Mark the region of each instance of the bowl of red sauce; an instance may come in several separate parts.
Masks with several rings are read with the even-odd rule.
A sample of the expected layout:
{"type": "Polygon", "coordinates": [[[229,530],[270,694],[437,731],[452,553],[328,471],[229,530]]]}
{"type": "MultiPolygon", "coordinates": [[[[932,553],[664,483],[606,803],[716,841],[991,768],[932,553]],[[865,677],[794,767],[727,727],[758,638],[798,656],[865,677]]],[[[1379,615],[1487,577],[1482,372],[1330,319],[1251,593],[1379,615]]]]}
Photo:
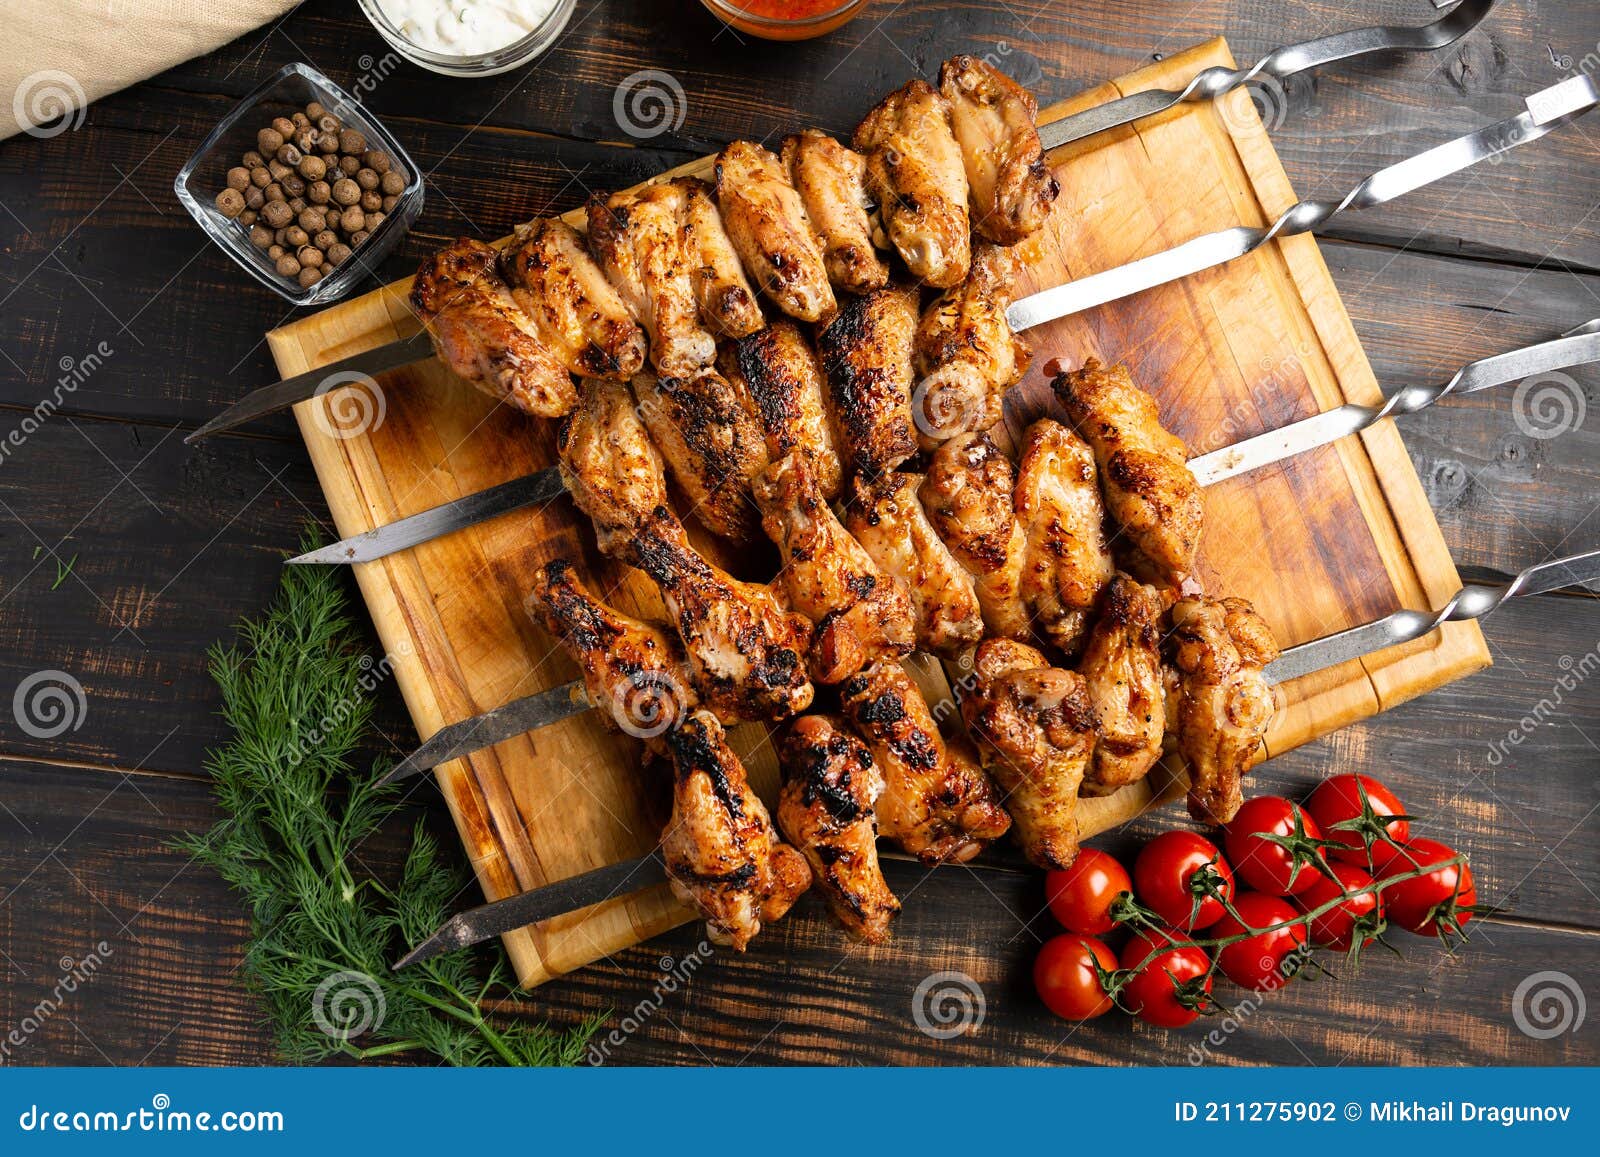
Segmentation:
{"type": "Polygon", "coordinates": [[[702,4],[720,19],[739,31],[768,40],[801,40],[821,36],[833,31],[849,21],[866,5],[867,0],[741,0],[701,0],[702,4]]]}

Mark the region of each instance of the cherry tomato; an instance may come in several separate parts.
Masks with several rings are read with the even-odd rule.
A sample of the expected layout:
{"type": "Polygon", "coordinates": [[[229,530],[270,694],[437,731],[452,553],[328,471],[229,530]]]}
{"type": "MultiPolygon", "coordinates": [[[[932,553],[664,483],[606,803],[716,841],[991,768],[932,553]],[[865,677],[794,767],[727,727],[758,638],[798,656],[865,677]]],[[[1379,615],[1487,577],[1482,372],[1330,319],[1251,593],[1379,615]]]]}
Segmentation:
{"type": "Polygon", "coordinates": [[[1116,957],[1102,941],[1091,936],[1069,933],[1054,937],[1043,945],[1035,961],[1033,973],[1036,989],[1041,999],[1052,1012],[1065,1019],[1078,1021],[1099,1017],[1111,1009],[1113,1001],[1106,993],[1094,966],[1095,961],[1106,971],[1114,970],[1117,964],[1116,957]]]}
{"type": "Polygon", "coordinates": [[[1113,856],[1101,850],[1084,847],[1069,869],[1047,872],[1045,885],[1048,904],[1056,919],[1068,930],[1094,935],[1103,935],[1117,926],[1109,911],[1111,903],[1122,893],[1131,893],[1133,888],[1129,873],[1113,856]]]}
{"type": "Polygon", "coordinates": [[[1228,858],[1237,875],[1252,888],[1273,895],[1292,895],[1308,887],[1321,875],[1315,864],[1320,852],[1314,841],[1322,838],[1321,829],[1313,819],[1288,799],[1276,796],[1256,796],[1244,802],[1234,819],[1225,828],[1225,846],[1228,858]]]}
{"type": "MultiPolygon", "coordinates": [[[[1470,920],[1472,913],[1461,909],[1476,902],[1475,885],[1469,866],[1463,863],[1441,866],[1425,875],[1383,887],[1383,899],[1389,923],[1419,935],[1438,935],[1442,931],[1454,932],[1470,920]]],[[[1432,839],[1419,838],[1408,843],[1394,856],[1384,874],[1386,878],[1440,864],[1459,855],[1453,848],[1432,839]]]]}
{"type": "Polygon", "coordinates": [[[1400,801],[1388,787],[1374,778],[1347,773],[1331,777],[1317,786],[1305,802],[1304,809],[1324,832],[1326,837],[1345,846],[1330,852],[1332,858],[1369,868],[1391,846],[1381,837],[1385,828],[1391,840],[1403,844],[1409,837],[1409,824],[1400,801]],[[1401,818],[1385,821],[1390,815],[1401,818]]]}
{"type": "Polygon", "coordinates": [[[1342,904],[1311,920],[1311,941],[1318,946],[1348,951],[1354,943],[1358,920],[1366,932],[1362,939],[1362,946],[1371,943],[1376,932],[1381,930],[1384,912],[1381,897],[1376,890],[1362,892],[1358,891],[1372,884],[1373,878],[1366,870],[1351,864],[1335,862],[1329,866],[1338,878],[1338,884],[1319,874],[1311,886],[1296,895],[1298,902],[1309,912],[1344,896],[1342,904]]]}
{"type": "Polygon", "coordinates": [[[1137,857],[1134,868],[1135,891],[1138,898],[1164,921],[1177,928],[1191,931],[1208,927],[1223,915],[1225,907],[1217,897],[1206,893],[1200,884],[1208,878],[1221,897],[1231,897],[1234,889],[1233,872],[1216,845],[1196,832],[1178,830],[1163,833],[1146,844],[1137,857]]]}
{"type": "MultiPolygon", "coordinates": [[[[1292,976],[1291,968],[1298,968],[1307,943],[1305,924],[1293,924],[1287,927],[1261,932],[1218,950],[1218,963],[1225,975],[1237,985],[1255,991],[1271,991],[1282,987],[1292,976]]],[[[1210,937],[1225,938],[1299,919],[1300,913],[1285,899],[1259,892],[1241,891],[1233,898],[1233,907],[1242,921],[1230,913],[1224,915],[1209,931],[1210,937]]]]}
{"type": "Polygon", "coordinates": [[[1135,935],[1123,949],[1119,964],[1126,969],[1138,968],[1121,993],[1122,1003],[1147,1023],[1168,1028],[1182,1027],[1192,1022],[1209,1003],[1212,984],[1209,959],[1202,948],[1181,944],[1183,934],[1163,929],[1158,931],[1147,930],[1135,935]],[[1139,967],[1149,954],[1166,945],[1174,946],[1155,957],[1146,965],[1139,967]]]}

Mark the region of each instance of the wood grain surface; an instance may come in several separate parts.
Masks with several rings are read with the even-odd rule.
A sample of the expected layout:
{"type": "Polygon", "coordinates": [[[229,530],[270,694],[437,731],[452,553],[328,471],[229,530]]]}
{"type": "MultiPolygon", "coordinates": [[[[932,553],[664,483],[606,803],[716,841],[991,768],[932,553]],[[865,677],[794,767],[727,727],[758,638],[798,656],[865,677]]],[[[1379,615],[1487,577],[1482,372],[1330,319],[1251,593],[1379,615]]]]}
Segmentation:
{"type": "MultiPolygon", "coordinates": [[[[1247,61],[1285,43],[1363,24],[1433,20],[1431,0],[1356,0],[1340,5],[1221,0],[1209,3],[871,5],[853,25],[813,43],[773,47],[730,36],[696,6],[653,0],[596,6],[533,68],[469,83],[379,64],[388,49],[345,0],[308,0],[286,21],[94,105],[77,131],[0,144],[0,438],[21,426],[64,371],[105,341],[115,354],[62,398],[59,412],[0,457],[0,703],[30,673],[63,668],[81,680],[89,707],[75,730],[44,740],[0,719],[0,1026],[20,1024],[59,978],[59,962],[108,937],[115,953],[101,975],[0,1064],[272,1063],[272,1043],[235,974],[244,928],[238,901],[214,878],[165,849],[166,839],[212,822],[201,756],[225,737],[203,651],[266,602],[305,521],[326,517],[317,481],[287,416],[186,450],[180,435],[277,372],[259,333],[295,315],[205,241],[170,197],[171,176],[232,102],[285,62],[308,60],[365,98],[429,173],[428,211],[372,284],[406,275],[437,242],[464,232],[494,238],[528,215],[567,209],[589,189],[626,187],[742,134],[759,137],[806,122],[843,133],[880,94],[959,50],[996,54],[1048,104],[1218,33],[1247,61]],[[617,83],[650,66],[670,70],[689,94],[680,124],[645,140],[625,134],[611,111],[617,83]]],[[[1258,771],[1258,788],[1301,792],[1335,770],[1373,770],[1470,856],[1491,900],[1512,910],[1453,960],[1407,940],[1407,962],[1375,961],[1357,977],[1293,988],[1211,1054],[1216,1063],[1597,1063],[1593,1032],[1534,1042],[1513,1027],[1510,994],[1536,968],[1595,976],[1594,870],[1600,865],[1600,692],[1594,679],[1566,691],[1560,681],[1600,645],[1600,617],[1583,598],[1545,596],[1508,606],[1484,624],[1495,667],[1273,760],[1258,771]],[[1496,765],[1490,750],[1537,710],[1536,726],[1496,765]]],[[[916,908],[884,960],[852,958],[812,900],[742,959],[718,955],[612,1053],[608,1063],[914,1062],[1185,1063],[1191,1039],[1110,1019],[1065,1037],[1026,989],[1026,935],[1049,933],[1036,896],[1000,858],[941,879],[936,904],[916,908]],[[915,1028],[909,999],[936,961],[961,958],[984,976],[990,1021],[977,1034],[938,1046],[915,1028]]],[[[1552,335],[1600,313],[1595,126],[1583,125],[1379,212],[1341,217],[1320,247],[1382,390],[1445,380],[1464,361],[1552,335]]],[[[1297,192],[1335,197],[1371,169],[1513,113],[1520,96],[1556,81],[1600,44],[1600,7],[1583,0],[1508,0],[1465,42],[1432,56],[1378,58],[1297,80],[1263,106],[1275,148],[1297,192]]],[[[1524,432],[1514,387],[1452,401],[1397,426],[1452,553],[1468,578],[1495,580],[1538,560],[1598,543],[1600,371],[1571,374],[1590,417],[1556,438],[1524,432]]],[[[660,980],[660,958],[692,952],[700,933],[686,927],[545,986],[516,1014],[565,1024],[603,1008],[618,1031],[660,980]]],[[[397,692],[381,687],[374,756],[417,742],[397,692]]],[[[380,873],[407,832],[407,819],[362,852],[380,873]]],[[[413,796],[446,837],[452,821],[427,782],[413,796]]]]}

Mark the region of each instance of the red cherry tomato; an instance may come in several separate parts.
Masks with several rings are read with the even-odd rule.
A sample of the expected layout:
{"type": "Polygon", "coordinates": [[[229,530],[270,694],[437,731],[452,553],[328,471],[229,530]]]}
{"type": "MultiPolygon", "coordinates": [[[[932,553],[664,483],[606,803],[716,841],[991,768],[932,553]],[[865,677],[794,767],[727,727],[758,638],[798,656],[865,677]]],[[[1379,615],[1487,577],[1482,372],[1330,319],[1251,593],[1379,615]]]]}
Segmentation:
{"type": "Polygon", "coordinates": [[[1362,947],[1373,942],[1373,932],[1382,927],[1383,903],[1377,890],[1360,892],[1373,883],[1373,877],[1365,870],[1352,864],[1335,862],[1329,865],[1338,879],[1338,884],[1319,874],[1311,886],[1296,895],[1296,899],[1307,912],[1312,911],[1342,897],[1344,902],[1311,920],[1311,939],[1317,946],[1349,951],[1355,941],[1357,921],[1367,931],[1362,937],[1362,947]]]}
{"type": "MultiPolygon", "coordinates": [[[[1237,985],[1257,992],[1276,990],[1287,982],[1302,961],[1307,942],[1305,924],[1292,924],[1286,927],[1261,932],[1218,950],[1218,963],[1225,975],[1237,985]]],[[[1293,905],[1283,898],[1258,892],[1243,891],[1234,896],[1233,907],[1243,922],[1231,913],[1225,914],[1208,932],[1209,937],[1226,938],[1298,919],[1300,914],[1293,905]]]]}
{"type": "Polygon", "coordinates": [[[1323,838],[1317,822],[1288,799],[1276,796],[1256,796],[1244,802],[1234,819],[1225,828],[1225,846],[1228,858],[1235,872],[1245,883],[1262,892],[1278,896],[1295,894],[1310,886],[1320,873],[1315,864],[1320,853],[1313,841],[1323,838]]]}
{"type": "Polygon", "coordinates": [[[1420,838],[1408,843],[1394,855],[1383,874],[1386,880],[1417,869],[1442,865],[1422,876],[1392,884],[1384,884],[1383,899],[1389,923],[1419,935],[1438,935],[1441,931],[1454,932],[1471,919],[1472,913],[1461,909],[1476,903],[1475,884],[1469,866],[1464,861],[1458,865],[1443,863],[1459,855],[1454,849],[1437,841],[1420,838]]]}
{"type": "Polygon", "coordinates": [[[1056,919],[1068,930],[1093,935],[1103,935],[1117,926],[1109,911],[1111,903],[1122,893],[1132,893],[1133,887],[1128,871],[1109,853],[1085,846],[1069,869],[1047,872],[1045,885],[1048,904],[1056,919]]]}
{"type": "Polygon", "coordinates": [[[1385,817],[1405,816],[1404,808],[1391,790],[1375,778],[1347,773],[1331,777],[1317,786],[1305,802],[1304,809],[1322,829],[1326,837],[1345,846],[1331,851],[1332,858],[1370,868],[1391,847],[1380,834],[1386,829],[1390,840],[1403,844],[1409,837],[1409,824],[1406,818],[1385,821],[1385,817]],[[1374,856],[1367,854],[1370,845],[1374,856]]]}
{"type": "Polygon", "coordinates": [[[1095,961],[1108,972],[1116,968],[1116,957],[1102,941],[1091,936],[1069,933],[1054,937],[1043,945],[1035,961],[1033,973],[1036,989],[1041,999],[1052,1012],[1065,1019],[1078,1021],[1099,1017],[1111,1009],[1114,1001],[1106,994],[1094,965],[1095,961]]]}
{"type": "Polygon", "coordinates": [[[1162,833],[1146,844],[1137,857],[1134,868],[1135,893],[1140,900],[1173,927],[1190,931],[1208,927],[1223,915],[1225,908],[1220,900],[1200,887],[1201,880],[1210,879],[1218,893],[1225,898],[1231,897],[1234,889],[1233,872],[1216,845],[1197,833],[1179,830],[1162,833]]]}
{"type": "Polygon", "coordinates": [[[1121,1002],[1145,1022],[1162,1027],[1177,1028],[1192,1023],[1209,1004],[1212,984],[1209,959],[1202,948],[1181,944],[1183,934],[1163,929],[1159,931],[1146,930],[1134,936],[1124,948],[1120,958],[1121,968],[1137,970],[1122,991],[1121,1002]],[[1167,945],[1175,945],[1156,956],[1146,965],[1140,966],[1150,953],[1167,945]]]}

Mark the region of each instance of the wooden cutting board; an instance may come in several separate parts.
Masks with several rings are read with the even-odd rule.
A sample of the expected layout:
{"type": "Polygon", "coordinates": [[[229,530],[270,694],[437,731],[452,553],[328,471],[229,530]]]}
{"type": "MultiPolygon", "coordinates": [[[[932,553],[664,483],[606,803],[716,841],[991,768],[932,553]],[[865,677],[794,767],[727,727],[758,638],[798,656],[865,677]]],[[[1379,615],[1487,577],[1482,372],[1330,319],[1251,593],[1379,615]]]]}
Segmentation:
{"type": "MultiPolygon", "coordinates": [[[[1052,408],[1046,365],[1125,361],[1160,402],[1166,424],[1201,452],[1350,401],[1373,404],[1382,396],[1314,240],[1297,236],[1217,271],[1028,332],[1037,360],[1006,409],[1010,435],[1052,408]]],[[[1459,587],[1456,571],[1398,434],[1388,423],[1337,445],[1208,489],[1200,571],[1208,590],[1250,598],[1286,647],[1402,608],[1438,607],[1459,587]]],[[[597,556],[591,530],[564,498],[357,568],[357,578],[419,735],[576,676],[576,669],[524,610],[528,576],[545,560],[580,555],[588,572],[617,606],[643,616],[661,614],[652,585],[597,556]]],[[[1022,294],[1114,266],[1221,227],[1263,224],[1297,199],[1245,91],[1212,103],[1196,103],[1051,155],[1063,189],[1048,229],[1030,242],[1022,294]]],[[[669,804],[665,778],[642,766],[639,745],[589,713],[438,769],[437,777],[486,896],[493,900],[635,855],[655,844],[669,804]]],[[[355,534],[553,463],[552,425],[522,418],[426,362],[386,375],[376,396],[347,389],[303,404],[295,411],[340,535],[355,534]]],[[[1266,744],[1275,754],[1486,666],[1490,659],[1477,625],[1461,622],[1418,642],[1289,684],[1266,744]]],[[[691,918],[659,885],[505,937],[521,983],[531,987],[691,918]]],[[[272,332],[267,339],[282,374],[295,374],[417,331],[403,281],[272,332]]],[[[1225,43],[1217,39],[1046,110],[1044,121],[1147,87],[1179,87],[1204,66],[1234,64],[1225,43]]],[[[1150,806],[1160,784],[1150,782],[1083,805],[1086,833],[1105,831],[1150,806]]],[[[767,729],[745,725],[733,734],[758,789],[770,800],[778,780],[767,729]]],[[[931,697],[949,695],[937,664],[915,663],[931,697]]],[[[770,577],[768,560],[744,560],[743,577],[770,577]]],[[[669,173],[709,174],[709,158],[669,173]]]]}

